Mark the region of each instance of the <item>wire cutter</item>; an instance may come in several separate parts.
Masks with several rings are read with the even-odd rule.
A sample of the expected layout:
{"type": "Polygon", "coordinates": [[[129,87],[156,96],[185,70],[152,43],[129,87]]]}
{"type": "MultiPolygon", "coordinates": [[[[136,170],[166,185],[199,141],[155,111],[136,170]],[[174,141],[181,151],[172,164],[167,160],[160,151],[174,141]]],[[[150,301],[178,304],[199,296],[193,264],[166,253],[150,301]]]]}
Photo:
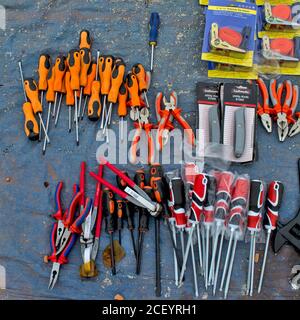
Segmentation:
{"type": "Polygon", "coordinates": [[[289,130],[289,124],[294,123],[293,114],[298,102],[298,94],[296,93],[297,89],[296,87],[292,85],[291,81],[288,80],[284,82],[279,84],[277,89],[276,79],[272,79],[270,83],[270,95],[272,103],[274,107],[274,112],[276,115],[278,130],[279,141],[283,142],[286,138],[288,134],[289,130]],[[283,91],[285,91],[285,97],[283,101],[283,91]]]}
{"type": "Polygon", "coordinates": [[[155,160],[155,156],[153,138],[151,132],[152,128],[153,130],[154,125],[149,122],[149,112],[148,108],[144,107],[139,111],[138,118],[139,116],[138,122],[135,122],[134,125],[136,129],[134,135],[132,142],[131,149],[129,155],[129,160],[132,164],[136,164],[137,162],[137,155],[138,145],[140,141],[143,130],[145,131],[147,137],[148,145],[148,164],[153,164],[155,160]]]}
{"type": "Polygon", "coordinates": [[[262,99],[262,103],[258,102],[257,114],[260,116],[261,120],[262,123],[267,132],[270,133],[272,132],[272,117],[271,119],[272,110],[269,106],[269,94],[268,89],[263,79],[259,78],[257,81],[258,86],[261,94],[262,99]]]}
{"type": "Polygon", "coordinates": [[[158,94],[156,98],[156,105],[157,113],[160,113],[160,120],[158,126],[157,134],[156,139],[156,149],[160,151],[167,142],[168,140],[170,128],[170,121],[173,121],[173,118],[177,120],[177,121],[184,129],[188,139],[188,141],[193,147],[195,144],[195,137],[193,132],[190,126],[187,122],[181,115],[181,109],[177,105],[178,100],[177,95],[174,90],[170,95],[170,101],[167,101],[166,97],[161,93],[158,94]],[[161,103],[162,99],[166,109],[161,109],[161,103]]]}
{"type": "Polygon", "coordinates": [[[118,195],[122,198],[134,204],[139,207],[146,208],[151,215],[155,217],[159,215],[163,207],[158,203],[152,200],[146,192],[142,190],[139,186],[120,170],[106,160],[105,158],[101,157],[100,160],[101,164],[112,171],[126,183],[126,187],[122,190],[116,187],[93,172],[90,172],[90,175],[99,182],[118,195]]]}

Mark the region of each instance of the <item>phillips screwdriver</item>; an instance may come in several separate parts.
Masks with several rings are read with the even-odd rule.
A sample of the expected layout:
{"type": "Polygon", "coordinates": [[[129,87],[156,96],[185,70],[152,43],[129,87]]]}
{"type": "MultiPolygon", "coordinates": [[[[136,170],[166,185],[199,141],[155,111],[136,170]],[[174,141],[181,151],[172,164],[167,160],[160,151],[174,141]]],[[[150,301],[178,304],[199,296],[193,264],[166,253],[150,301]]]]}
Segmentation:
{"type": "Polygon", "coordinates": [[[59,99],[58,106],[55,119],[55,126],[57,125],[60,113],[60,111],[62,103],[63,96],[66,95],[66,90],[65,75],[62,82],[62,85],[61,94],[59,99]]]}
{"type": "Polygon", "coordinates": [[[124,140],[124,118],[127,114],[127,104],[128,92],[127,87],[125,82],[123,82],[120,87],[119,91],[118,100],[118,114],[120,118],[121,127],[120,128],[120,139],[122,143],[124,140]]]}
{"type": "Polygon", "coordinates": [[[120,246],[122,243],[122,238],[123,220],[124,202],[123,200],[117,200],[117,228],[119,236],[119,240],[120,246]]]}
{"type": "Polygon", "coordinates": [[[111,85],[109,93],[107,99],[110,104],[109,103],[109,108],[107,113],[107,117],[103,128],[103,134],[104,134],[107,127],[110,123],[111,116],[112,112],[112,105],[117,102],[118,97],[119,93],[119,90],[123,82],[125,71],[125,65],[124,61],[120,58],[116,58],[115,62],[111,76],[111,85]]]}
{"type": "Polygon", "coordinates": [[[71,80],[70,84],[71,88],[74,92],[75,108],[75,113],[76,133],[76,141],[77,145],[79,145],[78,114],[77,93],[80,89],[80,66],[81,58],[80,54],[76,49],[72,49],[68,54],[67,61],[69,68],[69,69],[71,76],[71,80]]]}
{"type": "Polygon", "coordinates": [[[87,48],[81,48],[80,51],[81,60],[80,77],[80,93],[78,111],[78,119],[80,116],[82,100],[83,90],[87,84],[88,80],[88,71],[91,64],[91,61],[92,59],[90,50],[87,48]]]}
{"type": "Polygon", "coordinates": [[[54,80],[54,84],[55,98],[52,116],[53,116],[53,119],[56,115],[56,110],[58,95],[60,92],[60,100],[62,96],[63,79],[67,68],[66,61],[66,57],[65,57],[61,55],[56,58],[55,64],[54,66],[55,70],[54,74],[55,74],[54,80]]]}
{"type": "Polygon", "coordinates": [[[130,102],[131,109],[130,116],[133,121],[137,121],[137,119],[140,123],[139,110],[140,106],[141,108],[141,103],[139,93],[139,89],[137,77],[131,72],[129,72],[126,78],[126,83],[128,90],[130,102]]]}
{"type": "MultiPolygon", "coordinates": [[[[44,97],[44,93],[47,89],[48,85],[47,80],[51,65],[50,56],[47,54],[41,54],[39,58],[38,71],[39,77],[38,84],[38,88],[41,94],[40,97],[40,99],[42,107],[43,109],[44,97]]],[[[41,142],[41,132],[42,134],[41,128],[41,124],[40,122],[40,126],[39,131],[40,129],[39,135],[40,133],[39,139],[41,142]]]]}
{"type": "Polygon", "coordinates": [[[259,180],[251,180],[250,189],[249,208],[247,222],[247,228],[250,233],[250,243],[249,260],[248,267],[247,290],[247,294],[250,294],[251,297],[253,293],[254,262],[255,258],[255,247],[257,232],[261,231],[262,210],[264,202],[265,191],[263,182],[259,180]]]}
{"type": "Polygon", "coordinates": [[[79,40],[79,49],[88,48],[86,49],[91,49],[92,41],[92,37],[91,39],[90,32],[88,30],[84,29],[85,30],[81,30],[79,40]]]}
{"type": "Polygon", "coordinates": [[[25,133],[28,138],[33,141],[35,141],[39,139],[39,127],[34,115],[33,109],[31,104],[28,100],[25,92],[24,85],[24,81],[22,69],[22,65],[21,61],[18,62],[21,76],[22,85],[25,99],[25,102],[22,107],[25,119],[24,126],[25,133]]]}
{"type": "Polygon", "coordinates": [[[71,88],[71,75],[69,71],[67,71],[65,75],[65,79],[66,95],[66,104],[68,107],[68,111],[69,117],[68,124],[69,132],[71,132],[72,126],[72,106],[74,106],[75,102],[73,90],[71,88]]]}
{"type": "MultiPolygon", "coordinates": [[[[46,99],[48,103],[48,109],[46,127],[47,133],[49,132],[50,120],[51,111],[52,103],[54,103],[55,98],[54,85],[55,71],[55,67],[53,66],[48,76],[47,82],[47,86],[48,88],[46,94],[46,99]]],[[[47,141],[45,137],[43,145],[43,154],[45,154],[47,145],[47,141]]]]}
{"type": "MultiPolygon", "coordinates": [[[[96,72],[95,79],[92,83],[91,86],[91,94],[88,105],[88,119],[92,121],[96,121],[99,119],[101,112],[100,90],[100,82],[98,79],[98,72],[96,72]]],[[[98,69],[99,57],[99,51],[97,51],[97,61],[96,70],[98,69]]]]}
{"type": "MultiPolygon", "coordinates": [[[[97,67],[97,64],[94,60],[90,65],[87,75],[87,83],[85,87],[84,86],[83,95],[85,96],[83,108],[82,109],[81,120],[83,120],[87,104],[88,95],[89,96],[91,96],[92,86],[93,81],[95,80],[97,67]]],[[[97,60],[98,62],[98,59],[97,60]]]]}
{"type": "Polygon", "coordinates": [[[106,102],[107,96],[109,93],[111,86],[111,77],[113,68],[114,60],[113,56],[107,55],[109,56],[100,56],[99,61],[99,69],[98,67],[101,85],[101,95],[103,95],[104,96],[103,101],[103,106],[101,122],[100,128],[103,129],[104,125],[105,116],[107,116],[106,107],[106,102]]]}
{"type": "Polygon", "coordinates": [[[156,12],[152,12],[150,18],[150,29],[149,40],[149,44],[151,47],[151,56],[150,71],[153,72],[154,54],[154,49],[157,45],[158,31],[160,24],[160,18],[158,13],[156,12]]]}
{"type": "Polygon", "coordinates": [[[111,258],[112,274],[115,275],[116,273],[115,261],[114,246],[113,235],[115,228],[115,216],[114,218],[115,210],[115,206],[114,195],[108,188],[104,188],[103,191],[102,198],[103,212],[105,215],[106,226],[106,230],[109,234],[110,236],[110,240],[111,258]]]}
{"type": "Polygon", "coordinates": [[[150,110],[150,108],[147,96],[148,87],[147,80],[147,76],[144,68],[142,64],[137,64],[133,66],[132,71],[136,76],[138,80],[139,91],[143,94],[146,104],[149,110],[150,110]]]}
{"type": "Polygon", "coordinates": [[[277,221],[279,217],[279,210],[281,206],[284,191],[284,187],[282,183],[278,181],[272,181],[268,188],[267,199],[267,203],[266,214],[264,220],[264,227],[267,231],[267,235],[264,254],[262,266],[259,283],[258,289],[258,293],[262,292],[261,291],[263,282],[266,263],[268,252],[269,244],[272,231],[276,229],[277,225],[277,221]]]}

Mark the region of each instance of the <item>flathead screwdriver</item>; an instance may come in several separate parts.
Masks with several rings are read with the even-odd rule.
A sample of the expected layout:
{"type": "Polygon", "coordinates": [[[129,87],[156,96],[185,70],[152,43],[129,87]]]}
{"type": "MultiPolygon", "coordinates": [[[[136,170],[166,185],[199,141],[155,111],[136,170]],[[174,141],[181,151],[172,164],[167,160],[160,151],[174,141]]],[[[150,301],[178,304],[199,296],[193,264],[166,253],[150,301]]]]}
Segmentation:
{"type": "Polygon", "coordinates": [[[157,12],[153,12],[152,14],[151,12],[150,23],[150,29],[149,40],[149,44],[151,47],[151,58],[150,71],[153,72],[154,54],[154,49],[157,45],[158,31],[160,23],[160,18],[158,13],[157,12]]]}

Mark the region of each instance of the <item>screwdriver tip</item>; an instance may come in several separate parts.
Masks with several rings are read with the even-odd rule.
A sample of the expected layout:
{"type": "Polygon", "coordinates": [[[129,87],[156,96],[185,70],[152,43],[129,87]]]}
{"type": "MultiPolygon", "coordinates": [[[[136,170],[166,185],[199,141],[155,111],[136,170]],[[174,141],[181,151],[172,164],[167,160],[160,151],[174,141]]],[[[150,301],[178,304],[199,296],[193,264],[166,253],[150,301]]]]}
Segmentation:
{"type": "Polygon", "coordinates": [[[77,141],[77,146],[79,146],[79,141],[77,141]]]}

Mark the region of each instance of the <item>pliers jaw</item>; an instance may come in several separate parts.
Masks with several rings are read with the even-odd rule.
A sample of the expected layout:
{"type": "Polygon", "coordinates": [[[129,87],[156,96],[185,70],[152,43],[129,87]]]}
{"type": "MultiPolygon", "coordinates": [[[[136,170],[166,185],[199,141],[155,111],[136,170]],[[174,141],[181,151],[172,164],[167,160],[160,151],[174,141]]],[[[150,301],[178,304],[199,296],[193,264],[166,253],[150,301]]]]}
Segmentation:
{"type": "Polygon", "coordinates": [[[262,114],[261,116],[261,120],[264,127],[268,133],[271,133],[272,131],[272,119],[270,115],[268,114],[262,114]]]}
{"type": "Polygon", "coordinates": [[[60,264],[58,262],[54,262],[53,265],[51,272],[51,274],[49,282],[48,289],[51,290],[53,289],[58,279],[60,267],[60,264]]]}
{"type": "Polygon", "coordinates": [[[291,128],[288,135],[290,136],[288,137],[292,137],[298,134],[299,132],[300,134],[300,119],[297,120],[297,121],[291,128]]]}

